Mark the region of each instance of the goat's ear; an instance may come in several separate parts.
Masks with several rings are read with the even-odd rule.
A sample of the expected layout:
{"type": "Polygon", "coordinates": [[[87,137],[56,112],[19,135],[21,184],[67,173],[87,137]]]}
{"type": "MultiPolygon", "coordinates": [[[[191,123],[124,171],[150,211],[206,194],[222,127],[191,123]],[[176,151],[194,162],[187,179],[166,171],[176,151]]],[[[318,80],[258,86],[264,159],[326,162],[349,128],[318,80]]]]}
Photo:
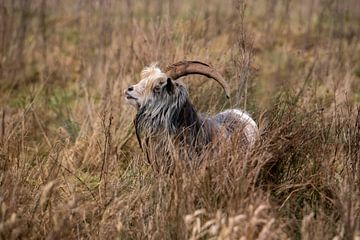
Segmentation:
{"type": "Polygon", "coordinates": [[[175,88],[174,84],[171,79],[172,78],[167,78],[167,82],[165,87],[167,91],[169,94],[173,94],[175,90],[175,88]]]}

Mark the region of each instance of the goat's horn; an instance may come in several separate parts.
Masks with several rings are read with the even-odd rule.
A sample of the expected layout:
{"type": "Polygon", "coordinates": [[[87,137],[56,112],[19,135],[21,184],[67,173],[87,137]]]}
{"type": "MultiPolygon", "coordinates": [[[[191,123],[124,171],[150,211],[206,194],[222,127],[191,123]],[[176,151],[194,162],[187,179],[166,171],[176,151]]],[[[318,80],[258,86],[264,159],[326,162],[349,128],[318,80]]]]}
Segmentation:
{"type": "Polygon", "coordinates": [[[223,88],[228,99],[230,96],[230,91],[229,86],[224,79],[214,68],[209,65],[199,61],[188,61],[184,60],[179,62],[178,62],[168,66],[165,71],[165,74],[172,79],[175,80],[181,77],[192,74],[196,74],[203,75],[209,78],[211,78],[218,82],[223,88]]]}

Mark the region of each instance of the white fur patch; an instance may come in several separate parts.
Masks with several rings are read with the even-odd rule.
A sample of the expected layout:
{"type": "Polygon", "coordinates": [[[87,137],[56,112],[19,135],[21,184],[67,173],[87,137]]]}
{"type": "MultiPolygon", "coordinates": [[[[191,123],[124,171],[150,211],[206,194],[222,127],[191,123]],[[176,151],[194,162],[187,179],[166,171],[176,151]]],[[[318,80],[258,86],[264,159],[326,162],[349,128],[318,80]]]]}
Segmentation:
{"type": "Polygon", "coordinates": [[[238,109],[230,109],[223,112],[226,113],[231,113],[235,114],[239,116],[239,120],[245,124],[245,125],[244,129],[243,129],[246,136],[251,145],[253,145],[259,133],[257,124],[256,123],[247,113],[242,111],[238,109]]]}
{"type": "Polygon", "coordinates": [[[141,79],[149,78],[152,79],[157,79],[155,78],[163,76],[162,71],[157,67],[157,63],[153,63],[148,67],[146,67],[142,70],[141,75],[141,79]]]}

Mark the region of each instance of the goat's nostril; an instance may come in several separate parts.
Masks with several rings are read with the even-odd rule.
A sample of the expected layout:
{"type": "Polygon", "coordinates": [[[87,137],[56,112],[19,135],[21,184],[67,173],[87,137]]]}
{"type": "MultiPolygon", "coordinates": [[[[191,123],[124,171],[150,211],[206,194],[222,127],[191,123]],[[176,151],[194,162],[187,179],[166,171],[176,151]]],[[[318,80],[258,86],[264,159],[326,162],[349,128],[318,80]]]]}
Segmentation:
{"type": "Polygon", "coordinates": [[[129,86],[127,90],[129,91],[133,91],[134,90],[133,86],[130,86],[130,88],[129,86]]]}

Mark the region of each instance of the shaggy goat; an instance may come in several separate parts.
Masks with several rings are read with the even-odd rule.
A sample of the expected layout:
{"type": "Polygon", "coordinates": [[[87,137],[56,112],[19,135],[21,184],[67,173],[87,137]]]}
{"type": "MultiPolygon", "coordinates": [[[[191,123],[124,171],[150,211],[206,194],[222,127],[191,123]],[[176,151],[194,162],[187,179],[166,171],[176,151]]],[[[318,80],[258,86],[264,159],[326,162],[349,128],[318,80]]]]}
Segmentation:
{"type": "Polygon", "coordinates": [[[144,137],[148,145],[150,141],[157,144],[159,150],[167,149],[169,144],[180,147],[189,153],[194,151],[199,152],[208,144],[220,138],[225,139],[229,138],[234,133],[238,133],[243,139],[244,145],[252,145],[257,137],[258,131],[257,125],[251,117],[246,113],[237,109],[229,109],[212,117],[207,116],[197,112],[191,103],[188,96],[188,92],[183,83],[177,79],[186,75],[195,74],[203,75],[215,80],[223,87],[228,98],[229,96],[229,88],[227,84],[220,74],[213,68],[206,64],[198,61],[182,61],[171,65],[163,72],[155,65],[145,68],[141,73],[141,81],[125,90],[125,95],[127,102],[137,108],[137,113],[134,122],[140,147],[142,147],[142,142],[140,136],[144,137]]]}

